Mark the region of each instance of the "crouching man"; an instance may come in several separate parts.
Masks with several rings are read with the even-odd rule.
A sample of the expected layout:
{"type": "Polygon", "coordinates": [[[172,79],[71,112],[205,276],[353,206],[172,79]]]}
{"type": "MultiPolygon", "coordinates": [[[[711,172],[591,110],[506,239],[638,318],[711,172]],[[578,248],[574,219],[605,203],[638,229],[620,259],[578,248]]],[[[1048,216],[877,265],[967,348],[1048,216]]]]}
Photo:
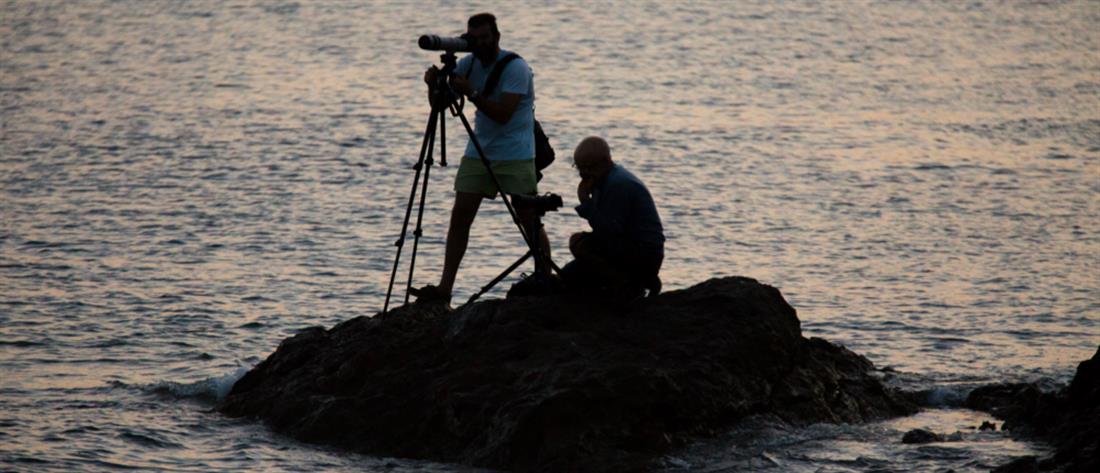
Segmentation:
{"type": "Polygon", "coordinates": [[[568,244],[575,259],[562,268],[562,278],[567,288],[586,294],[628,299],[659,293],[661,285],[658,275],[664,256],[663,246],[665,239],[660,218],[651,194],[642,182],[632,173],[612,161],[609,145],[600,137],[588,137],[581,141],[574,151],[574,165],[581,179],[577,191],[580,203],[576,208],[577,213],[588,221],[592,231],[573,234],[568,244]]]}

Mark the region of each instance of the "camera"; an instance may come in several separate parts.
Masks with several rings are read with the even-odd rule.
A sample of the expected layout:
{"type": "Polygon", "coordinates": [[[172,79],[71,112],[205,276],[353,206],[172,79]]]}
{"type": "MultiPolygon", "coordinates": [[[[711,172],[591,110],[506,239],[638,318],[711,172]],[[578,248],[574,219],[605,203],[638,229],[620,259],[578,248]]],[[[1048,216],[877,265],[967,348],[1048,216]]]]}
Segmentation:
{"type": "Polygon", "coordinates": [[[453,52],[473,52],[470,43],[466,38],[466,34],[458,37],[443,37],[436,35],[421,35],[418,41],[419,47],[426,50],[435,50],[453,52]]]}
{"type": "Polygon", "coordinates": [[[512,201],[517,208],[529,208],[534,210],[541,215],[551,211],[555,211],[563,206],[563,201],[561,196],[553,193],[549,193],[540,196],[535,195],[510,194],[512,201]]]}

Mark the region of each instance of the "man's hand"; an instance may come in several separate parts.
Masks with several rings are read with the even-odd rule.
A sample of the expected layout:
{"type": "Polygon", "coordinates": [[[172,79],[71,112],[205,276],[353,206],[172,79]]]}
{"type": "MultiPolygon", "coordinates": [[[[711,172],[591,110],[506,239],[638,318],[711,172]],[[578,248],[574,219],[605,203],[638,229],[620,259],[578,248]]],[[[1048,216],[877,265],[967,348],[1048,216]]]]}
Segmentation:
{"type": "Polygon", "coordinates": [[[441,71],[437,67],[433,65],[425,71],[424,78],[425,83],[431,86],[435,81],[437,74],[441,71]]]}
{"type": "Polygon", "coordinates": [[[451,80],[451,84],[455,91],[463,95],[468,96],[473,92],[473,88],[470,84],[468,80],[463,77],[455,75],[451,80]]]}
{"type": "Polygon", "coordinates": [[[583,203],[591,199],[592,194],[594,185],[594,180],[588,179],[582,179],[578,185],[577,192],[579,202],[583,203]]]}

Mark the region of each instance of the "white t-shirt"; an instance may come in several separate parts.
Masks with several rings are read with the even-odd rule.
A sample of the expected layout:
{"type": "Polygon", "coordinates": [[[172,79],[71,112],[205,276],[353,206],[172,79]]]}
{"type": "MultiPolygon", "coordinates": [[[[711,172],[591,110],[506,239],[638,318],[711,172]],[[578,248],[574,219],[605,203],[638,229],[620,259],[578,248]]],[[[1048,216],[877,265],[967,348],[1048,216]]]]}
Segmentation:
{"type": "MultiPolygon", "coordinates": [[[[494,101],[499,101],[502,92],[523,95],[515,111],[507,123],[501,124],[493,120],[479,110],[475,114],[475,133],[480,144],[488,159],[496,161],[507,160],[533,160],[535,154],[533,121],[534,117],[534,100],[533,73],[527,63],[521,58],[516,58],[507,64],[495,88],[487,98],[494,101]]],[[[460,59],[456,65],[455,73],[464,78],[469,70],[468,79],[475,90],[482,90],[488,77],[496,63],[485,66],[471,54],[460,59]]],[[[479,157],[472,140],[467,145],[464,155],[475,158],[479,157]]],[[[497,56],[497,60],[511,53],[502,49],[497,56]]]]}

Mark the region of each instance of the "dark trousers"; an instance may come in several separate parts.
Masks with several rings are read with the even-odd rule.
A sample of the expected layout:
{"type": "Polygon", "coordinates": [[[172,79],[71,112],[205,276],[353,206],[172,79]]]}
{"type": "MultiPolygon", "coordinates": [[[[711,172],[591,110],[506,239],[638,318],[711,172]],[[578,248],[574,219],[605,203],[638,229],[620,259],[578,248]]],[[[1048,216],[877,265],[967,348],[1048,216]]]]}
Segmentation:
{"type": "MultiPolygon", "coordinates": [[[[583,244],[590,249],[615,271],[626,276],[627,290],[638,290],[647,289],[653,294],[658,293],[661,285],[658,275],[664,256],[663,245],[635,241],[623,238],[610,237],[594,233],[584,233],[583,244]]],[[[608,287],[610,282],[601,278],[602,273],[597,266],[601,263],[578,258],[563,266],[561,273],[562,279],[568,289],[584,293],[596,293],[611,290],[619,290],[623,288],[608,287]]]]}

